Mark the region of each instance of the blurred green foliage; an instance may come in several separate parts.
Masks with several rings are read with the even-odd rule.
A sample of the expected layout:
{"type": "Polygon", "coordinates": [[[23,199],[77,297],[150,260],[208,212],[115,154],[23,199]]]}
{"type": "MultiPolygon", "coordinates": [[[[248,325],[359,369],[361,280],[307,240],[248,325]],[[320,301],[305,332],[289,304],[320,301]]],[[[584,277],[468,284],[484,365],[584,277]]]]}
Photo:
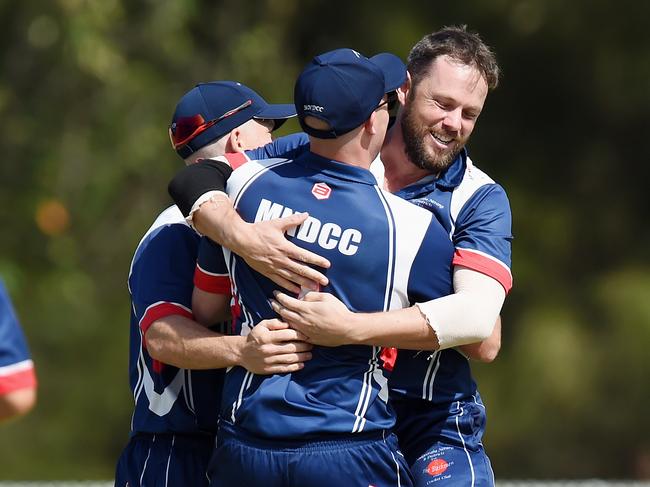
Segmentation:
{"type": "MultiPolygon", "coordinates": [[[[502,352],[496,363],[474,367],[490,415],[485,443],[499,478],[650,478],[650,356],[650,244],[647,214],[650,153],[645,139],[650,111],[650,3],[633,0],[476,0],[467,2],[268,0],[69,0],[8,2],[0,0],[0,112],[2,123],[0,272],[10,289],[32,348],[40,380],[40,402],[31,415],[0,430],[0,479],[112,478],[115,461],[127,438],[131,409],[127,370],[129,304],[126,283],[131,253],[159,210],[169,203],[165,185],[182,163],[169,148],[167,128],[176,100],[199,80],[238,79],[255,88],[273,103],[290,101],[295,77],[303,64],[318,52],[348,45],[368,55],[387,50],[404,57],[419,37],[444,25],[466,23],[496,49],[504,74],[500,88],[491,94],[469,147],[474,160],[508,190],[514,214],[514,287],[503,310],[504,336],[502,352]]],[[[297,130],[297,123],[289,122],[281,133],[297,130]]]]}

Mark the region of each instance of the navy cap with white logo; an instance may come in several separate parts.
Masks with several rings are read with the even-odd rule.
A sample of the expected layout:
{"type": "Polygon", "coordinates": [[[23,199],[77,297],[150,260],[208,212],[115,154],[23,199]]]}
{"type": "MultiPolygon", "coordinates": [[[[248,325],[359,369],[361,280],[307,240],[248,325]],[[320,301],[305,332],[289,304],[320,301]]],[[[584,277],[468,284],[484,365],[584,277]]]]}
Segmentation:
{"type": "Polygon", "coordinates": [[[336,138],[362,125],[370,116],[386,93],[396,90],[406,79],[406,66],[396,55],[384,53],[368,58],[351,49],[338,49],[316,56],[304,69],[297,80],[294,90],[294,100],[301,127],[307,133],[318,138],[336,138]],[[308,116],[315,117],[329,124],[331,130],[319,130],[305,124],[304,119],[308,116]]]}
{"type": "Polygon", "coordinates": [[[169,131],[171,141],[174,148],[181,157],[185,158],[202,147],[224,136],[237,127],[252,119],[267,119],[275,121],[274,131],[287,119],[296,115],[295,106],[290,104],[269,104],[257,93],[243,84],[232,81],[215,81],[197,85],[180,99],[173,115],[169,131]]]}

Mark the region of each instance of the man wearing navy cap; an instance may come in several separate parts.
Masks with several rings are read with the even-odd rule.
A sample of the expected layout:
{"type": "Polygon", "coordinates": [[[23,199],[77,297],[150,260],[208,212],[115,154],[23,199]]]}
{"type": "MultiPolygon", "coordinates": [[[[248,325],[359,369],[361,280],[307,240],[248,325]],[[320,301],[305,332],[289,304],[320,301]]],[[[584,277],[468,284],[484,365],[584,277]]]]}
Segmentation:
{"type": "MultiPolygon", "coordinates": [[[[413,300],[430,299],[450,293],[452,246],[445,232],[430,213],[381,190],[368,169],[381,148],[389,119],[387,94],[405,82],[405,65],[394,55],[382,54],[369,59],[350,49],[339,49],[316,57],[304,68],[295,85],[294,98],[301,126],[309,134],[310,150],[292,160],[276,159],[249,162],[231,173],[226,190],[243,219],[251,224],[298,212],[309,212],[306,222],[288,233],[289,239],[301,248],[320,253],[331,262],[326,289],[357,311],[391,310],[408,306],[413,300]]],[[[236,365],[225,376],[217,445],[209,468],[212,486],[271,487],[353,485],[411,486],[411,478],[393,435],[394,414],[388,403],[387,381],[380,356],[380,347],[363,344],[339,347],[314,347],[311,360],[295,373],[260,376],[236,365]]],[[[248,266],[244,260],[225,248],[224,252],[238,309],[234,328],[243,336],[253,333],[263,320],[276,316],[269,301],[280,287],[248,266]]],[[[422,328],[423,336],[434,333],[426,326],[422,328]]]]}
{"type": "MultiPolygon", "coordinates": [[[[207,485],[206,469],[214,444],[223,372],[215,369],[238,365],[259,373],[288,372],[300,368],[302,361],[309,358],[309,345],[297,341],[301,335],[276,322],[268,322],[247,337],[223,335],[196,322],[191,309],[193,280],[199,237],[187,224],[175,205],[162,212],[140,242],[132,261],[128,282],[131,299],[130,352],[130,383],[135,403],[129,442],[118,461],[115,484],[120,487],[140,485],[178,487],[207,485]],[[209,357],[197,352],[211,350],[209,357]]],[[[237,82],[221,81],[200,84],[185,94],[177,104],[169,131],[172,145],[187,165],[203,158],[215,157],[226,151],[235,152],[271,142],[271,131],[296,114],[293,105],[270,105],[251,89],[237,82]]]]}
{"type": "Polygon", "coordinates": [[[295,109],[292,104],[278,105],[270,105],[254,91],[238,82],[228,81],[220,81],[199,84],[182,98],[177,105],[169,131],[172,144],[177,153],[188,163],[228,153],[233,153],[261,146],[271,142],[271,132],[279,127],[289,118],[295,115],[295,109]]]}

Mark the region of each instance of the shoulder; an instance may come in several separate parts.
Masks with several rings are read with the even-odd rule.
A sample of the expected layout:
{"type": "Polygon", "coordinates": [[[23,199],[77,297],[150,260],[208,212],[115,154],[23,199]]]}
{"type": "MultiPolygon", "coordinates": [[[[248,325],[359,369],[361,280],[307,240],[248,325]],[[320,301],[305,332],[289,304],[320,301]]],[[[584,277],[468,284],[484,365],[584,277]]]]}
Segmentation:
{"type": "Polygon", "coordinates": [[[153,259],[161,257],[172,252],[179,258],[182,254],[184,248],[189,253],[196,252],[198,248],[199,236],[186,222],[178,207],[173,205],[162,212],[147,231],[140,241],[136,249],[131,266],[131,271],[138,260],[140,260],[144,254],[153,259]]]}
{"type": "Polygon", "coordinates": [[[227,184],[226,191],[230,197],[239,192],[239,191],[252,180],[256,179],[270,170],[274,168],[291,162],[290,160],[283,158],[271,158],[273,159],[255,160],[251,160],[236,169],[231,176],[227,184]]]}
{"type": "Polygon", "coordinates": [[[197,243],[199,237],[189,225],[176,205],[172,205],[161,213],[156,219],[144,235],[138,245],[138,249],[146,245],[154,239],[161,240],[184,238],[193,237],[197,239],[197,243]]]}
{"type": "Polygon", "coordinates": [[[246,156],[251,160],[265,159],[277,157],[292,158],[308,150],[309,146],[309,139],[305,133],[297,133],[275,139],[274,141],[262,147],[255,149],[246,151],[246,156]]]}
{"type": "Polygon", "coordinates": [[[504,188],[482,170],[474,165],[473,161],[468,157],[465,172],[460,183],[453,191],[451,203],[451,213],[454,218],[460,213],[463,208],[467,206],[478,207],[488,210],[496,209],[500,211],[509,213],[509,202],[504,188]]]}
{"type": "Polygon", "coordinates": [[[431,213],[428,211],[414,204],[391,193],[386,190],[382,189],[377,186],[377,190],[378,192],[389,207],[400,214],[407,215],[419,216],[427,220],[431,218],[431,213]]]}
{"type": "Polygon", "coordinates": [[[175,223],[183,224],[187,226],[185,219],[176,205],[172,205],[159,214],[147,233],[161,226],[171,224],[177,224],[175,223]]]}

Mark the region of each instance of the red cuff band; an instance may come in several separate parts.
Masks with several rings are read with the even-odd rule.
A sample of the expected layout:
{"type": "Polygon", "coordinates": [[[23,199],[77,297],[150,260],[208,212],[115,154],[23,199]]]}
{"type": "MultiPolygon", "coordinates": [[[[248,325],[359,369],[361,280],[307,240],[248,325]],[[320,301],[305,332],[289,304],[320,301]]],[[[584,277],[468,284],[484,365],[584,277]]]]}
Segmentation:
{"type": "Polygon", "coordinates": [[[211,274],[206,272],[197,265],[195,269],[194,278],[194,286],[203,291],[215,294],[227,295],[231,295],[230,277],[226,274],[211,274]]]}
{"type": "Polygon", "coordinates": [[[456,248],[453,259],[453,265],[459,265],[477,271],[495,279],[503,286],[507,294],[511,289],[513,285],[513,279],[510,269],[500,261],[495,258],[474,250],[456,248]]]}

